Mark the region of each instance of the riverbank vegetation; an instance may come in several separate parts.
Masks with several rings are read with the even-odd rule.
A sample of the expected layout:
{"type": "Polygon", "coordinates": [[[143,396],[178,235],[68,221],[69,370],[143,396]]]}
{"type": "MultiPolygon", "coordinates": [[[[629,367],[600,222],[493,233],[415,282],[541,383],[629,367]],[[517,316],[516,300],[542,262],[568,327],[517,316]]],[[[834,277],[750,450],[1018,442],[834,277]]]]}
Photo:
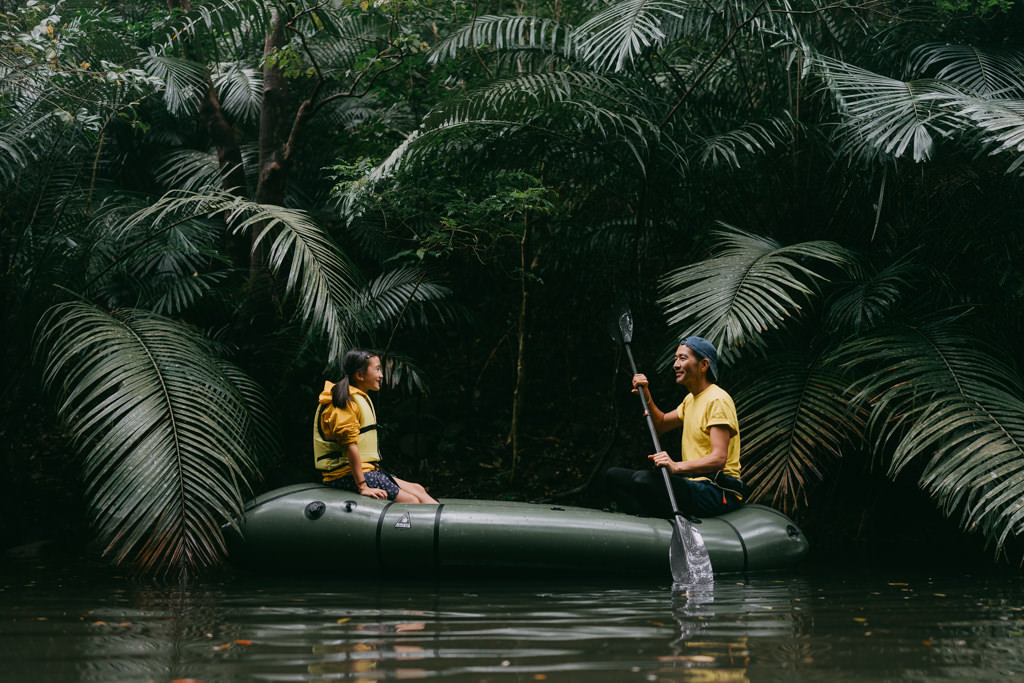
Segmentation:
{"type": "Polygon", "coordinates": [[[172,0],[158,2],[0,2],[0,160],[4,335],[3,356],[4,539],[11,546],[54,524],[94,537],[98,555],[142,573],[197,572],[223,560],[221,529],[253,492],[310,477],[309,430],[315,396],[346,348],[357,345],[384,351],[389,382],[378,398],[387,459],[441,496],[496,497],[608,505],[599,483],[607,465],[642,462],[647,446],[622,358],[605,327],[620,301],[629,301],[636,322],[635,350],[663,407],[681,398],[666,371],[670,351],[683,335],[702,334],[721,348],[722,384],[736,397],[742,425],[745,473],[757,500],[788,511],[830,551],[863,546],[865,533],[899,542],[908,527],[888,524],[915,501],[913,537],[964,535],[974,552],[996,562],[1019,562],[1024,516],[1024,376],[1020,373],[1024,243],[1018,238],[1024,127],[1024,52],[1021,9],[1007,0],[888,2],[618,0],[513,2],[172,0]]]}

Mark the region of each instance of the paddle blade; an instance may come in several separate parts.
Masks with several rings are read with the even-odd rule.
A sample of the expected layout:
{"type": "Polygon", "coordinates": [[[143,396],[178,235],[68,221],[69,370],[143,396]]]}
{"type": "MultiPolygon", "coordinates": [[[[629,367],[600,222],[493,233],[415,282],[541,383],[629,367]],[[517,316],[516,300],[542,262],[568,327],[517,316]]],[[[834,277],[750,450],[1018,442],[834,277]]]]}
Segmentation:
{"type": "Polygon", "coordinates": [[[632,340],[633,328],[633,322],[631,312],[627,309],[623,309],[620,313],[617,320],[618,328],[622,342],[626,344],[630,343],[632,340]]]}
{"type": "Polygon", "coordinates": [[[676,515],[673,525],[673,530],[669,552],[669,557],[674,585],[693,585],[710,584],[714,581],[711,563],[702,535],[693,524],[681,515],[676,515]]]}
{"type": "Polygon", "coordinates": [[[616,307],[613,314],[608,317],[607,322],[607,329],[612,341],[618,344],[628,344],[632,341],[633,323],[629,306],[621,301],[616,307]]]}

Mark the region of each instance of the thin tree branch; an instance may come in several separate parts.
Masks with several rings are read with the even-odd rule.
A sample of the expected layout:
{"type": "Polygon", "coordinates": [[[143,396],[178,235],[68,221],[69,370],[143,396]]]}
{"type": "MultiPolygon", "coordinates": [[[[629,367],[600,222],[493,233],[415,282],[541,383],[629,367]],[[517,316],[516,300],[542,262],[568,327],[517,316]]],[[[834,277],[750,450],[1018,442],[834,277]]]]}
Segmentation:
{"type": "Polygon", "coordinates": [[[663,128],[675,114],[693,91],[702,81],[721,57],[738,35],[740,30],[759,16],[760,9],[766,3],[762,0],[754,9],[750,16],[740,23],[734,26],[732,31],[709,62],[705,66],[687,89],[661,122],[659,127],[663,128]]]}

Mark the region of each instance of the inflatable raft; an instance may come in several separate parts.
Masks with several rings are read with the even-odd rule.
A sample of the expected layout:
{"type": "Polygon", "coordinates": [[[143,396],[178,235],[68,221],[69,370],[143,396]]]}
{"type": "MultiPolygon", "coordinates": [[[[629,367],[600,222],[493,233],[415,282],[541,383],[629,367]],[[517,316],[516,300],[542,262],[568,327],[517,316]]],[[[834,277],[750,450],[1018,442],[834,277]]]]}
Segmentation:
{"type": "MultiPolygon", "coordinates": [[[[669,521],[577,507],[535,503],[450,499],[423,505],[392,503],[317,484],[299,484],[276,489],[251,500],[236,528],[226,528],[230,559],[238,568],[313,572],[319,569],[336,572],[347,567],[380,574],[439,575],[474,574],[610,574],[665,577],[671,576],[668,557],[673,527],[669,521]]],[[[720,517],[704,519],[699,524],[715,574],[788,568],[808,552],[808,542],[794,523],[782,513],[762,505],[748,505],[720,517]]]]}

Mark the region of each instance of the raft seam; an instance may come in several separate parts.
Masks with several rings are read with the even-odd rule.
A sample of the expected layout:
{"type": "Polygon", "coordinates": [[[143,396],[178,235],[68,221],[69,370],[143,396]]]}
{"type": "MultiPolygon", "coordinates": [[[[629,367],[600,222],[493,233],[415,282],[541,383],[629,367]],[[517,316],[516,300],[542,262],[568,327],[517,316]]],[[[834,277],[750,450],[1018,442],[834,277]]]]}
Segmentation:
{"type": "Polygon", "coordinates": [[[376,537],[375,541],[376,547],[376,554],[379,567],[383,570],[384,566],[382,544],[382,531],[385,517],[388,510],[394,504],[390,500],[382,509],[378,519],[376,530],[376,537]]]}
{"type": "Polygon", "coordinates": [[[440,573],[440,554],[439,550],[440,534],[440,526],[441,514],[444,504],[439,504],[435,513],[433,532],[433,554],[434,558],[433,562],[435,575],[440,573]]]}
{"type": "Polygon", "coordinates": [[[724,523],[732,529],[740,543],[743,553],[743,572],[747,572],[749,567],[748,552],[744,538],[735,525],[734,525],[729,521],[718,516],[718,519],[724,523]]]}

